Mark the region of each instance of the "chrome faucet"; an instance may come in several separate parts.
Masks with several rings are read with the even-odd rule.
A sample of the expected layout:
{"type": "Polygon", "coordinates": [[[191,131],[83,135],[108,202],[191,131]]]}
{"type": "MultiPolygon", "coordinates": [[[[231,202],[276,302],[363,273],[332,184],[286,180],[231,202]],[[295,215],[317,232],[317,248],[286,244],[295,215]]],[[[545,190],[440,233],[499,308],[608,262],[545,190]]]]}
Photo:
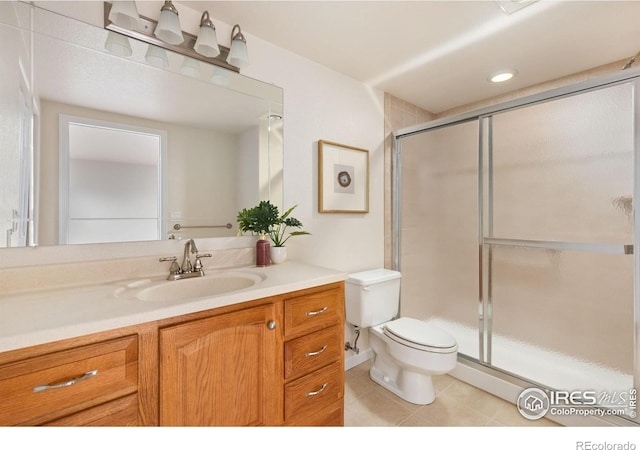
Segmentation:
{"type": "Polygon", "coordinates": [[[178,266],[176,257],[166,257],[160,258],[160,262],[168,261],[172,262],[170,269],[170,272],[167,278],[169,280],[178,280],[187,278],[200,277],[205,276],[204,268],[200,259],[213,256],[210,254],[199,254],[194,239],[190,239],[185,242],[182,265],[178,266]],[[193,264],[191,261],[190,254],[196,254],[195,261],[193,264]]]}
{"type": "Polygon", "coordinates": [[[198,252],[194,239],[188,239],[185,244],[184,249],[184,253],[181,268],[182,273],[191,273],[193,270],[193,266],[190,259],[189,252],[193,254],[198,252]]]}

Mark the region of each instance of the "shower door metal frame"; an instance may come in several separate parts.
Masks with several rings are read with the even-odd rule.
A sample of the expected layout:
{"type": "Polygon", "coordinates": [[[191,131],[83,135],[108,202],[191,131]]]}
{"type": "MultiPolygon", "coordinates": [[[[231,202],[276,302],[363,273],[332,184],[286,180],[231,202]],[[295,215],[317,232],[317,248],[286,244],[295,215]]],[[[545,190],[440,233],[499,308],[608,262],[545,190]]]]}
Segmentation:
{"type": "MultiPolygon", "coordinates": [[[[392,258],[394,269],[401,271],[400,262],[401,224],[402,138],[471,121],[478,121],[478,250],[479,266],[478,333],[479,357],[477,361],[471,357],[465,356],[460,359],[476,363],[489,370],[493,376],[518,383],[517,380],[536,385],[535,380],[527,380],[520,376],[503,371],[491,365],[492,304],[491,279],[492,246],[500,246],[538,248],[575,251],[587,251],[611,254],[633,255],[633,326],[634,332],[633,347],[633,384],[636,390],[640,390],[640,296],[640,251],[633,251],[640,248],[640,207],[633,208],[633,244],[588,243],[497,238],[493,236],[493,194],[492,115],[509,111],[626,83],[632,83],[633,139],[633,199],[640,199],[640,89],[640,69],[630,69],[611,75],[600,77],[469,112],[402,129],[395,134],[392,162],[392,258]]],[[[611,422],[630,421],[625,418],[609,418],[611,422]]]]}

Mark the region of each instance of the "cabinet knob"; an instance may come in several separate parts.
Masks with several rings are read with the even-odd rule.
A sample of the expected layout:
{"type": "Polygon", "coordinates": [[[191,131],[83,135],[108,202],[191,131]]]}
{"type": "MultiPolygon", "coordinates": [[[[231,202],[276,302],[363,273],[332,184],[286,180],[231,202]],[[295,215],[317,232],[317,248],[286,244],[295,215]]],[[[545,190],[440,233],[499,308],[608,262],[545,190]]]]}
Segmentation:
{"type": "Polygon", "coordinates": [[[276,322],[274,320],[270,320],[269,322],[268,320],[267,327],[268,329],[273,330],[276,328],[276,322]]]}

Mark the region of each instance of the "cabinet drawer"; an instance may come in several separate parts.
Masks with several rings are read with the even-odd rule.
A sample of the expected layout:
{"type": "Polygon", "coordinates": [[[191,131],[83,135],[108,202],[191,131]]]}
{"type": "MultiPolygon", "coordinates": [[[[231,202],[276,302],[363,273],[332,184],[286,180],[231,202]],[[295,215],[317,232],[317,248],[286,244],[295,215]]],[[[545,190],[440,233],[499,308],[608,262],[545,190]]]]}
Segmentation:
{"type": "Polygon", "coordinates": [[[319,368],[339,360],[343,353],[342,341],[341,337],[342,333],[339,327],[334,326],[293,340],[285,343],[285,379],[292,379],[297,378],[319,368]]]}
{"type": "Polygon", "coordinates": [[[105,403],[53,421],[43,424],[47,426],[88,426],[92,427],[99,426],[116,426],[118,427],[139,425],[138,412],[138,397],[135,393],[128,396],[105,403]]]}
{"type": "Polygon", "coordinates": [[[316,427],[323,426],[340,427],[344,426],[344,403],[343,398],[334,402],[327,407],[319,411],[315,411],[309,415],[307,415],[297,418],[292,421],[284,425],[291,426],[316,427]]]}
{"type": "Polygon", "coordinates": [[[0,367],[0,396],[3,406],[0,410],[0,425],[33,425],[51,421],[132,393],[137,392],[137,359],[138,355],[137,340],[134,336],[114,340],[54,353],[13,363],[0,367]]]}
{"type": "Polygon", "coordinates": [[[284,308],[285,318],[285,336],[290,337],[320,329],[329,326],[341,323],[344,315],[344,293],[342,289],[336,288],[286,300],[284,308]]]}
{"type": "Polygon", "coordinates": [[[285,421],[292,420],[299,420],[299,418],[329,406],[330,404],[343,398],[343,375],[341,372],[341,366],[338,362],[333,364],[285,385],[285,421]]]}

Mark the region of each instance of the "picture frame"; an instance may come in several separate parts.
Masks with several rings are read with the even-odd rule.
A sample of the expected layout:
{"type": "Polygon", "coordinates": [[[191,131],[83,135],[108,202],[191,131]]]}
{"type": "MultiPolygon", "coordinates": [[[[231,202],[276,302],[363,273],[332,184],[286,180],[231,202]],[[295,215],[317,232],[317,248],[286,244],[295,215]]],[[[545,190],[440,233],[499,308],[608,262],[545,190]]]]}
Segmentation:
{"type": "Polygon", "coordinates": [[[318,140],[318,212],[323,213],[369,213],[369,150],[350,146],[324,140],[318,140]]]}

